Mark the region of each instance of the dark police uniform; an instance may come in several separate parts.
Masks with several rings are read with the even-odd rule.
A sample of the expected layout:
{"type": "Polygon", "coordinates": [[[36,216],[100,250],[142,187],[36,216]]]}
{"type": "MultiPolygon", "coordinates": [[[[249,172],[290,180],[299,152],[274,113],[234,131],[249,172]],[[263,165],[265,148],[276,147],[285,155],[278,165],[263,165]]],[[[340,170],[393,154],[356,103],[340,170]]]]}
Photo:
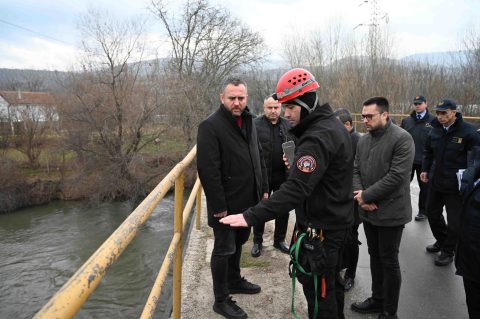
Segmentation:
{"type": "Polygon", "coordinates": [[[460,217],[460,234],[456,252],[455,263],[457,270],[457,274],[463,277],[467,305],[470,318],[480,318],[480,179],[480,147],[474,147],[474,161],[463,174],[461,191],[463,199],[463,208],[460,217]]]}
{"type": "MultiPolygon", "coordinates": [[[[277,124],[272,124],[270,120],[264,115],[254,119],[254,123],[256,127],[259,141],[262,148],[262,153],[268,178],[269,194],[279,189],[280,185],[286,180],[287,174],[287,170],[283,160],[283,156],[282,143],[287,141],[288,132],[291,127],[290,123],[285,118],[279,117],[277,124]]],[[[288,225],[289,214],[285,214],[275,218],[274,243],[284,242],[288,225]]],[[[265,223],[260,225],[253,227],[254,243],[262,244],[265,223]]]]}
{"type": "Polygon", "coordinates": [[[460,113],[456,113],[456,119],[446,132],[441,123],[436,119],[432,121],[433,128],[427,138],[425,146],[422,167],[422,172],[428,172],[429,184],[429,193],[427,203],[427,214],[431,230],[443,254],[448,256],[452,256],[457,242],[459,217],[462,207],[462,200],[459,194],[459,188],[456,174],[459,169],[467,169],[467,164],[468,154],[474,146],[480,145],[480,136],[471,124],[464,122],[460,113]],[[442,214],[444,205],[446,208],[447,213],[448,227],[442,214]]]}
{"type": "MultiPolygon", "coordinates": [[[[325,238],[324,243],[328,259],[325,277],[326,283],[326,294],[325,298],[318,297],[319,305],[318,318],[334,318],[343,317],[343,310],[344,288],[336,282],[336,272],[340,266],[342,250],[348,230],[353,225],[353,197],[352,190],[353,158],[350,137],[340,121],[336,119],[330,106],[327,104],[317,107],[314,111],[303,119],[290,131],[298,138],[293,165],[289,177],[271,197],[248,209],[243,215],[249,225],[257,225],[275,218],[280,214],[285,214],[295,208],[297,227],[303,230],[309,227],[323,230],[325,238]]],[[[306,280],[301,281],[308,304],[309,315],[312,319],[315,300],[315,292],[313,281],[310,277],[306,280]]]]}
{"type": "Polygon", "coordinates": [[[413,180],[414,174],[416,173],[418,185],[420,189],[418,203],[419,214],[423,214],[426,215],[426,204],[428,189],[427,184],[422,182],[420,179],[424,147],[429,133],[432,128],[431,123],[436,117],[427,110],[425,114],[421,119],[417,118],[417,114],[414,110],[410,115],[410,116],[402,120],[401,125],[402,128],[409,132],[413,139],[415,144],[415,152],[414,161],[412,167],[411,176],[410,180],[413,180]]]}

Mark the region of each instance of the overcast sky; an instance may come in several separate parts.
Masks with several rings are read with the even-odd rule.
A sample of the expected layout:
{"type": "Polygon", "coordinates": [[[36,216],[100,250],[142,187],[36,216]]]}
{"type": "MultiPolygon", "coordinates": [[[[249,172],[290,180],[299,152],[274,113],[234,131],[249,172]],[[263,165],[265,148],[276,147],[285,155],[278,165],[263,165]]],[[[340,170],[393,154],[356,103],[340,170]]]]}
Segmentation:
{"type": "MultiPolygon", "coordinates": [[[[146,9],[150,1],[134,0],[99,0],[93,1],[71,0],[0,0],[0,68],[23,68],[55,70],[66,70],[76,63],[80,37],[77,28],[78,18],[90,7],[105,9],[109,10],[113,16],[123,19],[133,16],[150,16],[146,9]]],[[[220,4],[254,30],[261,33],[272,51],[278,53],[281,49],[282,38],[293,33],[301,38],[312,32],[320,31],[333,23],[340,23],[345,32],[360,36],[367,31],[368,27],[355,27],[361,24],[368,24],[371,16],[371,0],[301,0],[297,1],[279,0],[210,0],[211,3],[220,4]]],[[[468,30],[480,27],[480,0],[377,0],[380,17],[386,17],[380,21],[393,35],[396,56],[400,57],[415,53],[450,51],[460,48],[462,38],[468,30]]],[[[158,50],[159,55],[167,54],[161,45],[162,31],[158,22],[151,18],[147,32],[153,44],[158,50]]],[[[183,1],[168,1],[177,5],[183,1]]]]}

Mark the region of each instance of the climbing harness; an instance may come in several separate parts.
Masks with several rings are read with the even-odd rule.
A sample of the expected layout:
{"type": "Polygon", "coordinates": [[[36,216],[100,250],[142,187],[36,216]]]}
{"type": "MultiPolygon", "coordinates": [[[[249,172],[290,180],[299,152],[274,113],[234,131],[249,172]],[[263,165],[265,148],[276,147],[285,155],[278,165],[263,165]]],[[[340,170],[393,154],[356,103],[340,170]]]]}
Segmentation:
{"type": "Polygon", "coordinates": [[[289,264],[289,273],[292,280],[292,290],[291,313],[295,319],[300,319],[300,318],[295,309],[295,292],[297,273],[298,272],[307,276],[313,276],[315,292],[315,299],[314,314],[313,318],[317,318],[318,310],[318,277],[321,276],[321,296],[324,300],[326,297],[326,281],[325,276],[322,271],[321,273],[312,271],[308,272],[301,263],[301,250],[306,249],[312,252],[314,251],[315,246],[309,243],[314,240],[317,240],[323,243],[324,238],[322,229],[318,234],[315,229],[308,227],[306,232],[295,231],[293,241],[290,250],[290,256],[291,260],[289,264]]]}

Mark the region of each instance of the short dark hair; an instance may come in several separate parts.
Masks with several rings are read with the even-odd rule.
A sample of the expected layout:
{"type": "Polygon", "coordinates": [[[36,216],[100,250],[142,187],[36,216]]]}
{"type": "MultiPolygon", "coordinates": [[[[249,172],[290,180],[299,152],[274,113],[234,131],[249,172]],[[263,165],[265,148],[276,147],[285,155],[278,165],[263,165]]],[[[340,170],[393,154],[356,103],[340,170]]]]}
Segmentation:
{"type": "Polygon", "coordinates": [[[375,96],[377,97],[372,97],[363,102],[363,106],[368,106],[374,104],[376,104],[380,113],[387,112],[389,111],[389,104],[388,100],[384,97],[383,97],[375,96]]]}
{"type": "Polygon", "coordinates": [[[354,124],[353,123],[352,117],[348,109],[344,108],[338,108],[334,113],[335,116],[339,118],[339,120],[343,123],[350,122],[350,124],[354,124]]]}
{"type": "Polygon", "coordinates": [[[247,86],[246,82],[239,78],[235,77],[229,77],[231,78],[227,78],[223,83],[221,89],[221,93],[223,93],[224,92],[226,87],[231,84],[235,86],[244,85],[247,90],[247,86]]]}

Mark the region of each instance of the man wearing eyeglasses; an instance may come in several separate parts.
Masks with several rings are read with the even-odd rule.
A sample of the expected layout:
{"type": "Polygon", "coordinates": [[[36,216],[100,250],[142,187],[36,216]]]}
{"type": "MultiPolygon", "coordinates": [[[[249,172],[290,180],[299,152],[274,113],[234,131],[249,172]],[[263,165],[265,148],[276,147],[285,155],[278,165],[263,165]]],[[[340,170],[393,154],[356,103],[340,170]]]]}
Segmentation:
{"type": "Polygon", "coordinates": [[[458,171],[467,168],[469,154],[475,146],[480,145],[480,137],[473,125],[463,121],[461,113],[457,112],[457,105],[452,99],[444,99],[434,107],[437,117],[432,123],[433,128],[426,141],[423,158],[421,178],[424,183],[429,182],[429,193],[427,201],[427,213],[430,227],[436,242],[426,247],[427,252],[441,254],[436,256],[434,263],[438,266],[445,266],[453,262],[454,251],[458,237],[459,217],[462,207],[462,199],[459,193],[459,187],[457,175],[458,171]],[[444,222],[443,211],[444,205],[446,209],[448,225],[444,222]]]}
{"type": "Polygon", "coordinates": [[[418,203],[418,213],[415,217],[415,221],[422,221],[426,219],[426,201],[428,188],[428,184],[421,181],[420,177],[422,164],[423,151],[427,137],[432,127],[431,123],[436,117],[427,110],[427,102],[424,96],[416,96],[413,101],[414,109],[411,113],[410,116],[402,120],[401,127],[410,133],[415,143],[415,155],[410,177],[410,181],[412,181],[415,173],[416,175],[418,184],[420,189],[418,203]]]}
{"type": "Polygon", "coordinates": [[[389,118],[389,104],[387,99],[383,97],[371,97],[363,103],[362,116],[367,132],[359,140],[354,164],[353,187],[355,198],[360,206],[359,215],[363,222],[370,258],[370,265],[372,281],[372,296],[361,302],[355,302],[350,306],[353,311],[365,314],[372,313],[380,313],[379,318],[397,318],[397,312],[401,282],[401,275],[398,257],[400,243],[404,226],[412,217],[412,211],[410,193],[410,175],[414,157],[414,143],[410,134],[403,129],[393,124],[389,118]]]}
{"type": "Polygon", "coordinates": [[[233,301],[230,294],[255,294],[260,292],[260,286],[249,282],[240,275],[240,261],[242,246],[248,239],[250,232],[250,228],[232,228],[222,224],[218,221],[229,214],[242,212],[268,195],[268,182],[266,178],[266,173],[259,147],[256,129],[247,106],[247,84],[240,79],[232,78],[225,81],[220,96],[221,104],[219,108],[199,125],[197,140],[197,170],[206,196],[209,226],[213,228],[214,240],[214,245],[211,257],[211,269],[215,299],[213,310],[226,318],[235,319],[242,319],[247,318],[246,312],[233,301]]]}

